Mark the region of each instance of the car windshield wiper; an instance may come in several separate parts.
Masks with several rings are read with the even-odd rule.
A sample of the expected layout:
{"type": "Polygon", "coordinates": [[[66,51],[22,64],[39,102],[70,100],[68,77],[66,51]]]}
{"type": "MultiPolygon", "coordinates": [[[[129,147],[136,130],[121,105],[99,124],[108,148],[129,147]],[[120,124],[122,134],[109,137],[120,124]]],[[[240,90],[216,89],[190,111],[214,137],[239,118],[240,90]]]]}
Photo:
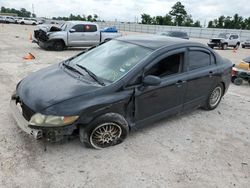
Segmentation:
{"type": "Polygon", "coordinates": [[[98,83],[103,86],[105,86],[105,83],[100,80],[95,74],[85,67],[81,65],[77,64],[75,64],[89,74],[89,76],[90,76],[98,83]]]}
{"type": "Polygon", "coordinates": [[[69,62],[67,60],[62,63],[63,65],[64,66],[68,69],[74,72],[76,72],[81,75],[84,76],[84,74],[83,74],[79,71],[73,67],[66,63],[69,62]]]}

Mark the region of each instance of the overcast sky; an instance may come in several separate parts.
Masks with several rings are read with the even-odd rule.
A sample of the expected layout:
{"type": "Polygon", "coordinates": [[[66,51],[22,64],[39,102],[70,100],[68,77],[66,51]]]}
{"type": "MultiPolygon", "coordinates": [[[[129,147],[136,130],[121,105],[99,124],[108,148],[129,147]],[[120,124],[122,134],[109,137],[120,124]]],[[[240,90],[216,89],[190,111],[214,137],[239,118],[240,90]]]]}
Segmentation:
{"type": "MultiPolygon", "coordinates": [[[[164,15],[170,11],[172,6],[177,2],[174,0],[106,0],[0,0],[0,6],[19,9],[23,7],[27,9],[28,11],[32,11],[32,3],[34,6],[35,13],[38,17],[47,16],[45,17],[62,16],[67,16],[71,13],[76,15],[78,14],[82,15],[97,14],[103,20],[114,20],[116,19],[120,21],[134,21],[136,16],[140,20],[140,14],[145,13],[149,14],[152,16],[160,15],[164,15]]],[[[205,19],[208,23],[208,20],[214,19],[221,15],[232,15],[238,13],[244,17],[250,17],[250,10],[248,4],[250,0],[185,0],[181,0],[182,4],[184,5],[187,12],[192,15],[194,20],[200,20],[203,26],[205,19]]]]}

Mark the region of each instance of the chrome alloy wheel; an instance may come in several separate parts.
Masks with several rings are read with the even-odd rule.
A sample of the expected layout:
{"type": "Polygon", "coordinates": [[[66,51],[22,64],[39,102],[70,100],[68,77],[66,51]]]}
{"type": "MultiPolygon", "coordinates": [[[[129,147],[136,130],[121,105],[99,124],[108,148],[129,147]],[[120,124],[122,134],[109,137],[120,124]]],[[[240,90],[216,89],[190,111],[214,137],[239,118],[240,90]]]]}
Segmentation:
{"type": "Polygon", "coordinates": [[[219,102],[222,95],[222,88],[218,86],[218,87],[215,88],[211,94],[209,100],[210,106],[212,107],[216,106],[219,102]]]}
{"type": "Polygon", "coordinates": [[[90,142],[93,147],[97,149],[99,149],[107,147],[115,144],[119,139],[121,137],[122,131],[121,127],[118,124],[110,122],[111,123],[105,123],[101,124],[95,128],[92,132],[90,136],[90,142]]]}

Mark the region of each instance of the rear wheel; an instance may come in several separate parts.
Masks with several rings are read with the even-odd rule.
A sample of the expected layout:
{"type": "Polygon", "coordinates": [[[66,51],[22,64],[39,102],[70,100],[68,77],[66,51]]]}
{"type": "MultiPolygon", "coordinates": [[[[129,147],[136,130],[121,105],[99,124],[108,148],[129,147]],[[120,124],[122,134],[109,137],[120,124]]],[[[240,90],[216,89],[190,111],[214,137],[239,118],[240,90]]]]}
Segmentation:
{"type": "Polygon", "coordinates": [[[242,45],[242,48],[245,48],[245,45],[242,45]]]}
{"type": "Polygon", "coordinates": [[[234,84],[237,85],[242,85],[243,81],[243,79],[241,78],[238,78],[234,79],[234,84]]]}
{"type": "Polygon", "coordinates": [[[91,147],[97,149],[101,149],[119,144],[127,137],[129,130],[128,125],[126,121],[121,115],[113,113],[109,113],[99,117],[94,120],[93,121],[87,128],[82,127],[81,126],[79,136],[80,134],[80,141],[86,145],[86,146],[91,147]]]}
{"type": "Polygon", "coordinates": [[[207,110],[212,110],[216,108],[219,104],[223,95],[224,91],[224,88],[222,84],[221,83],[217,85],[210,93],[207,99],[205,106],[202,107],[207,110]]]}
{"type": "Polygon", "coordinates": [[[232,76],[231,78],[231,82],[234,83],[234,81],[237,77],[236,76],[232,76]]]}
{"type": "Polygon", "coordinates": [[[235,47],[235,48],[237,51],[240,45],[238,42],[235,47]]]}
{"type": "Polygon", "coordinates": [[[106,42],[107,42],[111,40],[111,39],[108,38],[103,41],[106,42]]]}

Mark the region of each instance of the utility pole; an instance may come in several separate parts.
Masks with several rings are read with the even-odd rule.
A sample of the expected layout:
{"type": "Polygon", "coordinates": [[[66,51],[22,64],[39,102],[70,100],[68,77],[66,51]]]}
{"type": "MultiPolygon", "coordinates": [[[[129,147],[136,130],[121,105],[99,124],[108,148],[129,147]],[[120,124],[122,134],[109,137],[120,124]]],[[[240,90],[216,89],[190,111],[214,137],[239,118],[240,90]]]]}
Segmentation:
{"type": "MultiPolygon", "coordinates": [[[[32,4],[32,12],[34,16],[34,4],[32,4]]],[[[33,16],[32,15],[32,17],[33,17],[33,16]]]]}

